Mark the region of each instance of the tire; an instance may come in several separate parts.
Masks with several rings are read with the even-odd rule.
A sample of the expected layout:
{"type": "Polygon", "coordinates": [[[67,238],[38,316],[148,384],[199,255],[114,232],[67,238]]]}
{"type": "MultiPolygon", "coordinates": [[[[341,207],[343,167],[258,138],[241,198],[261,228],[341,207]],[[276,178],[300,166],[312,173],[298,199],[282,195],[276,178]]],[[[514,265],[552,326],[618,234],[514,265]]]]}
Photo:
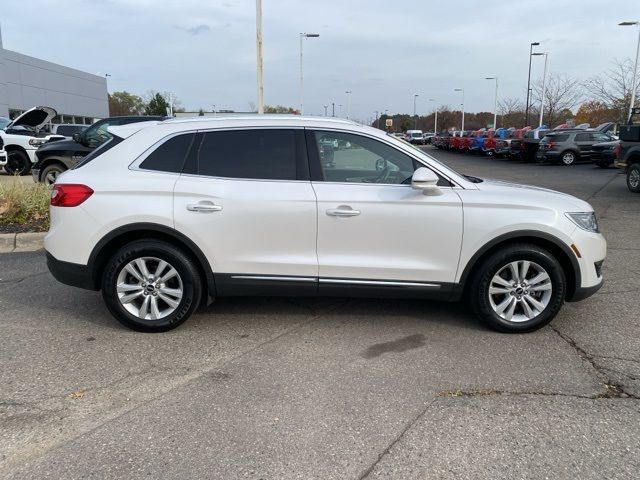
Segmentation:
{"type": "Polygon", "coordinates": [[[108,261],[102,275],[102,295],[108,309],[113,316],[126,327],[140,332],[163,332],[176,328],[187,320],[199,305],[203,293],[201,277],[194,261],[181,250],[166,242],[155,240],[138,240],[121,247],[108,261]],[[161,285],[153,275],[161,265],[161,260],[167,264],[158,274],[165,279],[161,285]],[[126,284],[128,288],[118,292],[118,284],[126,284]],[[144,262],[148,276],[140,265],[140,261],[144,262]],[[171,271],[175,269],[176,275],[167,277],[171,271]]]}
{"type": "Polygon", "coordinates": [[[471,281],[468,300],[476,316],[489,327],[500,332],[513,333],[527,332],[539,329],[550,322],[559,311],[564,301],[566,290],[565,276],[561,266],[551,253],[540,247],[532,244],[513,244],[495,252],[482,262],[471,281]],[[513,270],[509,266],[514,262],[518,264],[518,272],[521,273],[524,268],[524,261],[529,263],[524,282],[520,282],[519,287],[512,287],[513,270]],[[528,289],[535,288],[539,291],[532,292],[528,289]],[[495,281],[500,275],[500,282],[495,281]],[[532,279],[536,284],[529,284],[532,279]],[[510,307],[515,303],[514,310],[510,307]]]}
{"type": "Polygon", "coordinates": [[[569,150],[564,152],[560,155],[560,163],[563,165],[568,166],[574,164],[577,158],[577,156],[575,152],[569,150]]]}
{"type": "Polygon", "coordinates": [[[29,158],[27,154],[20,150],[11,150],[7,152],[7,162],[4,168],[6,173],[10,175],[26,175],[30,172],[31,168],[31,163],[29,158]]]}
{"type": "Polygon", "coordinates": [[[631,165],[628,169],[626,179],[628,188],[631,192],[636,193],[640,193],[640,163],[636,163],[631,165]]]}
{"type": "Polygon", "coordinates": [[[44,168],[40,175],[41,182],[49,185],[53,185],[60,174],[67,170],[66,168],[59,164],[53,164],[44,168]]]}

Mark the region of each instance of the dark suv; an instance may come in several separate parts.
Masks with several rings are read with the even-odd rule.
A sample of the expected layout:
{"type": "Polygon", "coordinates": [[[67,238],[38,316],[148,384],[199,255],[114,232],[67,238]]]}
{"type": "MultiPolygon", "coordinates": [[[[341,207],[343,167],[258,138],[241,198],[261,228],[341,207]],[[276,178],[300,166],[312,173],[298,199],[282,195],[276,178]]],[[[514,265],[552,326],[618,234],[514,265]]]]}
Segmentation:
{"type": "Polygon", "coordinates": [[[571,165],[580,160],[589,160],[592,153],[592,146],[597,143],[611,141],[615,139],[608,134],[598,130],[572,129],[550,131],[540,142],[537,159],[542,162],[546,161],[566,165],[571,165]]]}
{"type": "Polygon", "coordinates": [[[63,172],[72,168],[89,153],[110,138],[111,134],[107,131],[108,127],[148,121],[161,121],[167,117],[157,116],[123,116],[103,119],[93,124],[80,133],[74,133],[72,139],[44,143],[36,152],[36,162],[33,167],[32,172],[34,181],[49,184],[53,184],[58,176],[63,172]]]}

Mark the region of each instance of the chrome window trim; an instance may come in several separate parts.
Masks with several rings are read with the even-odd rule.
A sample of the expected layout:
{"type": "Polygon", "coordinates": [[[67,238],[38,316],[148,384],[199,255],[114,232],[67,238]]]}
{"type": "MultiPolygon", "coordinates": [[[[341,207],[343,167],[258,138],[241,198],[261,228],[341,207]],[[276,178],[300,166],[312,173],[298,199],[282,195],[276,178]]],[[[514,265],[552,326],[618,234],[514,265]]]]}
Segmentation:
{"type": "Polygon", "coordinates": [[[317,277],[304,277],[288,276],[250,275],[232,275],[231,278],[234,279],[257,280],[274,281],[290,281],[313,282],[317,282],[317,277]]]}

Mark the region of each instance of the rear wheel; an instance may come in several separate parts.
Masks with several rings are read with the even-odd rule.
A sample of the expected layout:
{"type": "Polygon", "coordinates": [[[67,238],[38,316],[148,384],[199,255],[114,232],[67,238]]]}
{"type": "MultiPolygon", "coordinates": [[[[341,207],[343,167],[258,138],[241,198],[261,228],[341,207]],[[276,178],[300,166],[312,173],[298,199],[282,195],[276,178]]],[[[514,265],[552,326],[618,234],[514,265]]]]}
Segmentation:
{"type": "Polygon", "coordinates": [[[469,288],[471,305],[477,317],[490,327],[501,332],[525,332],[538,329],[550,322],[559,311],[564,300],[566,289],[565,275],[558,261],[547,251],[533,244],[515,244],[499,250],[484,261],[477,271],[469,288]]]}
{"type": "Polygon", "coordinates": [[[126,245],[116,252],[108,262],[103,274],[102,285],[102,294],[107,307],[114,317],[124,325],[134,330],[146,332],[160,332],[173,329],[185,322],[199,305],[202,293],[202,285],[199,272],[192,259],[179,249],[165,242],[153,240],[139,240],[126,245]]]}
{"type": "Polygon", "coordinates": [[[10,175],[24,175],[28,174],[31,168],[31,163],[27,154],[20,150],[11,150],[7,152],[7,162],[4,168],[6,172],[10,175]]]}
{"type": "Polygon", "coordinates": [[[561,154],[561,163],[564,165],[571,165],[575,163],[577,157],[576,156],[575,152],[571,151],[566,151],[561,154]]]}
{"type": "Polygon", "coordinates": [[[48,165],[42,172],[41,175],[41,181],[48,185],[53,185],[57,179],[59,175],[65,171],[64,167],[58,164],[48,165]]]}
{"type": "Polygon", "coordinates": [[[632,192],[636,193],[640,193],[640,164],[632,164],[627,171],[627,183],[628,189],[632,192]]]}

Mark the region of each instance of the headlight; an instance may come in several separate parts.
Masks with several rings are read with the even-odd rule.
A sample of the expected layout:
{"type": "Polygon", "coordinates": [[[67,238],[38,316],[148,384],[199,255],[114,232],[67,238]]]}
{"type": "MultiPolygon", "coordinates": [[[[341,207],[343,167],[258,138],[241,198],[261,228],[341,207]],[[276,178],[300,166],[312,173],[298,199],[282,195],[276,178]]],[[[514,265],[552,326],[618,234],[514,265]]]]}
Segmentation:
{"type": "Polygon", "coordinates": [[[45,141],[41,139],[30,139],[28,143],[32,146],[38,147],[42,145],[45,141]]]}
{"type": "Polygon", "coordinates": [[[597,233],[599,232],[599,230],[595,214],[594,212],[575,212],[573,213],[566,213],[565,215],[574,223],[580,228],[587,231],[597,233]]]}

